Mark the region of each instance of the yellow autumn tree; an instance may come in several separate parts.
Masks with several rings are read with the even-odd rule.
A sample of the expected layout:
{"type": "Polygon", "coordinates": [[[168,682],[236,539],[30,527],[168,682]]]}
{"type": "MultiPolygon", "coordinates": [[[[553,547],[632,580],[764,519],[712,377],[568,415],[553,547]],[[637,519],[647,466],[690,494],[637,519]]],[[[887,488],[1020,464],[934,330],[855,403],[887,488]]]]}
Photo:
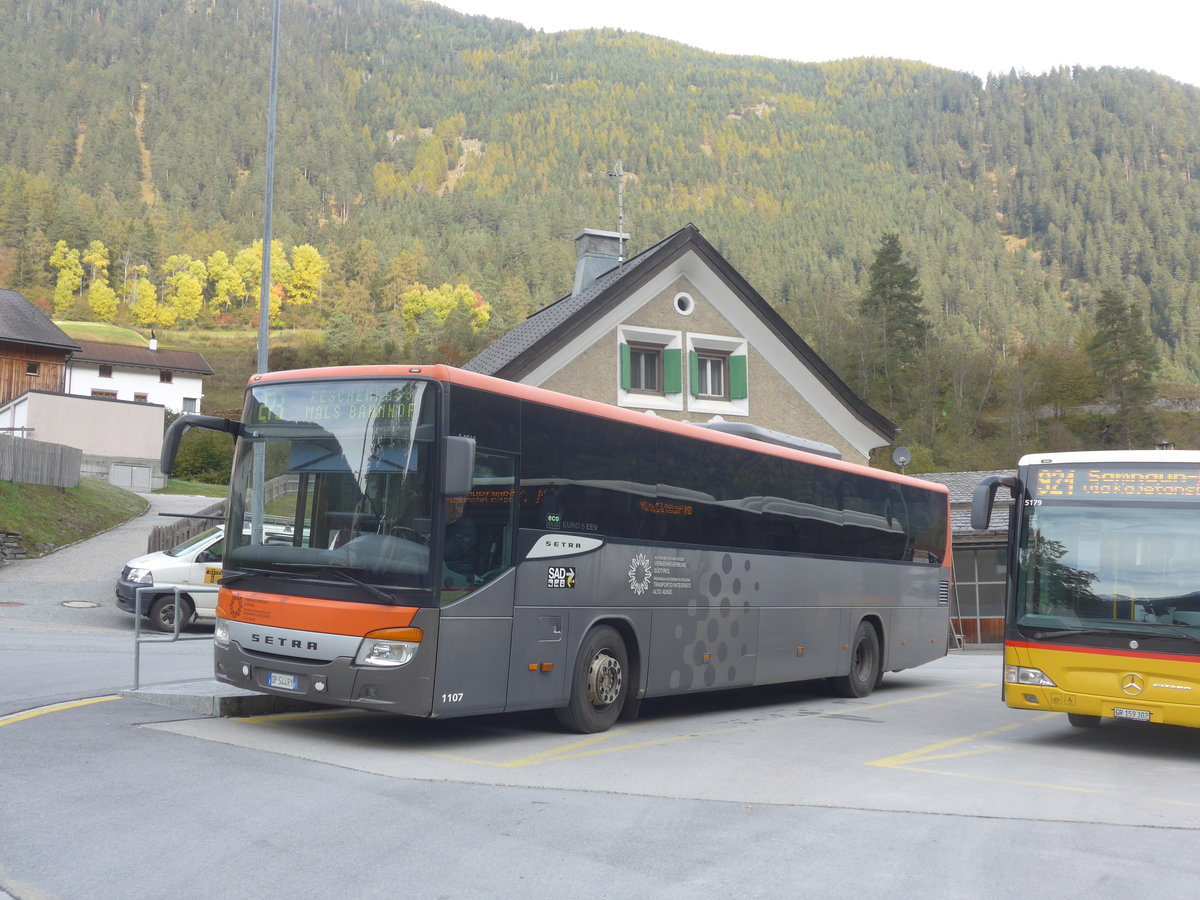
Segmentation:
{"type": "Polygon", "coordinates": [[[401,296],[401,313],[407,330],[412,334],[419,332],[421,320],[432,314],[442,325],[455,309],[461,309],[468,315],[473,333],[477,333],[490,321],[491,307],[466,284],[452,285],[447,283],[434,290],[420,283],[414,285],[401,296]]]}

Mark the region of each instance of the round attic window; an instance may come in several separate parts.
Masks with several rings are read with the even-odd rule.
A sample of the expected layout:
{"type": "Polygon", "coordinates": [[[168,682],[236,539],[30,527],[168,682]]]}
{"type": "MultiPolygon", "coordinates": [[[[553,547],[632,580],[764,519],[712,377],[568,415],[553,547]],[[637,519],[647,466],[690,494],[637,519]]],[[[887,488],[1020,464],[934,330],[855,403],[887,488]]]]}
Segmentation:
{"type": "Polygon", "coordinates": [[[682,315],[686,316],[691,314],[694,309],[694,301],[690,294],[684,293],[678,293],[674,299],[674,305],[677,311],[682,315]]]}

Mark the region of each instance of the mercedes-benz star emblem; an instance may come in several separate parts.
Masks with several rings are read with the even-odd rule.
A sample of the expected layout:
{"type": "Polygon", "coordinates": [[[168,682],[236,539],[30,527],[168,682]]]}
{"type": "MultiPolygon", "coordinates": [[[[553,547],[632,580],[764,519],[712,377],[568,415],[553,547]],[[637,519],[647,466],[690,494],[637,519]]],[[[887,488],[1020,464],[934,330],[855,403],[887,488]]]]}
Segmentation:
{"type": "Polygon", "coordinates": [[[1121,681],[1121,689],[1127,696],[1135,696],[1141,694],[1144,688],[1144,681],[1143,677],[1135,673],[1129,673],[1124,675],[1121,681]]]}

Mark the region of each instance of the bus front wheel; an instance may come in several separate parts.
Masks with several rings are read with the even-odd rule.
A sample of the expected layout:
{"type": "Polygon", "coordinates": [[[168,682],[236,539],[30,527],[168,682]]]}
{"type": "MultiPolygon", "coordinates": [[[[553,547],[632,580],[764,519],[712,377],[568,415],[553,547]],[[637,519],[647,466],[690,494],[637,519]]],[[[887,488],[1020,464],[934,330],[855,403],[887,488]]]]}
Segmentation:
{"type": "Polygon", "coordinates": [[[855,698],[867,696],[876,686],[880,680],[882,669],[881,654],[878,636],[874,628],[864,620],[859,625],[851,647],[851,666],[849,675],[831,678],[830,684],[834,692],[840,696],[855,698]]]}
{"type": "Polygon", "coordinates": [[[1073,713],[1068,713],[1068,721],[1072,726],[1084,728],[1097,727],[1100,723],[1100,717],[1092,715],[1073,713]]]}
{"type": "Polygon", "coordinates": [[[628,691],[628,657],[624,642],[618,632],[610,626],[599,626],[590,631],[582,644],[573,669],[570,696],[567,706],[554,710],[559,723],[567,729],[580,733],[596,733],[608,730],[620,716],[628,691]]]}

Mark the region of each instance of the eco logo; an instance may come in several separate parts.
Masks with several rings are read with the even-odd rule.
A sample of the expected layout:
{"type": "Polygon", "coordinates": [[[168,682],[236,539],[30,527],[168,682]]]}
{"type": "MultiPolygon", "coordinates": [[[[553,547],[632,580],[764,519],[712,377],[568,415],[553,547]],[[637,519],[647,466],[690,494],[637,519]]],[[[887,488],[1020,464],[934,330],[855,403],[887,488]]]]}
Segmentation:
{"type": "Polygon", "coordinates": [[[651,571],[649,559],[644,554],[640,553],[633,557],[628,573],[630,587],[639,597],[649,588],[651,580],[651,571]]]}
{"type": "Polygon", "coordinates": [[[552,529],[559,529],[561,526],[561,516],[556,514],[548,514],[546,517],[546,527],[552,529]]]}

